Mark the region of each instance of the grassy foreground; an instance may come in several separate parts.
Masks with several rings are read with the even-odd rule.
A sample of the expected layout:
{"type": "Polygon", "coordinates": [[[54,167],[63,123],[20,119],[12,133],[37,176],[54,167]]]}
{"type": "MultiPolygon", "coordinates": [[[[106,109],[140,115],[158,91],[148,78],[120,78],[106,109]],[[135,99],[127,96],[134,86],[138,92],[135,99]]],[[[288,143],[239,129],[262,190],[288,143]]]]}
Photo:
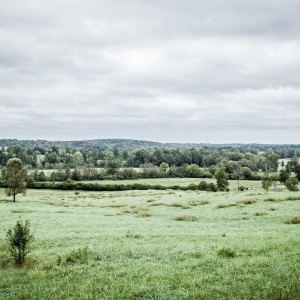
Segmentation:
{"type": "Polygon", "coordinates": [[[27,196],[17,196],[17,203],[13,203],[0,189],[0,299],[299,299],[300,273],[300,224],[285,224],[286,220],[291,217],[300,215],[300,193],[290,193],[285,190],[265,193],[260,189],[260,182],[246,182],[242,185],[251,184],[252,189],[246,192],[213,193],[194,191],[152,191],[92,192],[56,191],[50,190],[28,190],[27,196]],[[5,229],[12,227],[18,218],[29,219],[36,238],[32,252],[24,269],[15,269],[8,259],[5,249],[5,229]]]}

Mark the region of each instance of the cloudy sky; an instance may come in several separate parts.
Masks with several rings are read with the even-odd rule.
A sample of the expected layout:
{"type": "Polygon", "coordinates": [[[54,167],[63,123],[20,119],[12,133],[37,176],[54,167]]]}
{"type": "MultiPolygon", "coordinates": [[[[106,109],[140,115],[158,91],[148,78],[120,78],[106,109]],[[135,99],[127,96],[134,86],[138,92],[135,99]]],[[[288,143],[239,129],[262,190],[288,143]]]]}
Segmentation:
{"type": "Polygon", "coordinates": [[[0,138],[68,140],[102,138],[128,138],[169,142],[210,142],[215,143],[236,142],[285,143],[300,143],[300,0],[120,0],[8,0],[0,0],[0,138]]]}

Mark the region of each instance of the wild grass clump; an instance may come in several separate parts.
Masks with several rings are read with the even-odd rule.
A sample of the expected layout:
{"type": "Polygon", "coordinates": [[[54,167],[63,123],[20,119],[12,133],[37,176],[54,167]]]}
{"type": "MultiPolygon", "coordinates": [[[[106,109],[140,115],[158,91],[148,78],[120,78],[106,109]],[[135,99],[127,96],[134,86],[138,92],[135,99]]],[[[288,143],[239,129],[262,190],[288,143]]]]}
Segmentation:
{"type": "Polygon", "coordinates": [[[9,255],[5,253],[0,253],[0,269],[4,269],[9,267],[11,263],[11,259],[9,255]]]}
{"type": "Polygon", "coordinates": [[[274,206],[272,207],[270,207],[270,211],[275,211],[279,208],[274,206]]]}
{"type": "Polygon", "coordinates": [[[288,196],[290,197],[282,198],[274,198],[270,197],[264,200],[264,201],[269,202],[275,202],[290,201],[295,201],[300,200],[300,196],[288,196]]]}
{"type": "Polygon", "coordinates": [[[143,217],[141,218],[149,217],[151,216],[149,212],[149,208],[146,206],[138,206],[134,208],[133,207],[132,211],[136,216],[137,217],[143,217]]]}
{"type": "Polygon", "coordinates": [[[281,201],[277,198],[274,198],[270,197],[266,199],[263,201],[270,202],[278,202],[278,200],[281,201]]]}
{"type": "Polygon", "coordinates": [[[235,203],[238,205],[250,205],[256,203],[257,201],[253,199],[247,199],[243,200],[240,200],[235,203]]]}
{"type": "Polygon", "coordinates": [[[32,211],[28,209],[24,208],[21,208],[17,209],[13,209],[12,208],[11,213],[32,213],[32,211]]]}
{"type": "Polygon", "coordinates": [[[162,202],[153,202],[148,205],[150,206],[161,206],[166,205],[162,202]]]}
{"type": "Polygon", "coordinates": [[[184,204],[180,207],[183,209],[190,209],[191,207],[191,206],[187,204],[184,204]]]}
{"type": "Polygon", "coordinates": [[[257,211],[257,213],[256,211],[254,215],[257,216],[263,216],[268,215],[268,212],[264,211],[257,211]]]}
{"type": "Polygon", "coordinates": [[[182,207],[183,205],[183,203],[179,202],[173,202],[171,203],[167,206],[174,207],[182,207]]]}
{"type": "Polygon", "coordinates": [[[203,200],[192,200],[187,203],[191,206],[197,206],[209,204],[209,201],[203,200]]]}
{"type": "Polygon", "coordinates": [[[142,238],[142,235],[138,234],[135,234],[129,230],[126,234],[126,238],[136,238],[134,239],[142,238]]]}
{"type": "Polygon", "coordinates": [[[56,206],[61,206],[68,207],[69,205],[65,202],[61,200],[47,200],[43,202],[46,204],[56,206]]]}
{"type": "Polygon", "coordinates": [[[181,216],[177,216],[173,219],[175,220],[178,221],[186,221],[190,222],[194,221],[198,221],[198,217],[195,215],[179,215],[181,216]]]}
{"type": "Polygon", "coordinates": [[[300,224],[300,215],[296,216],[293,216],[286,219],[284,223],[287,224],[300,224]]]}
{"type": "Polygon", "coordinates": [[[126,207],[124,207],[121,209],[121,213],[125,214],[126,213],[131,213],[132,212],[130,208],[126,207]]]}
{"type": "Polygon", "coordinates": [[[224,247],[220,249],[217,252],[218,255],[223,257],[232,258],[236,256],[236,254],[235,250],[232,249],[228,247],[224,247]]]}
{"type": "Polygon", "coordinates": [[[126,204],[111,204],[103,206],[103,208],[120,208],[125,207],[128,205],[126,204]]]}
{"type": "Polygon", "coordinates": [[[155,199],[148,199],[147,201],[148,203],[152,203],[156,201],[155,199]]]}
{"type": "Polygon", "coordinates": [[[84,264],[88,262],[88,259],[90,252],[89,248],[86,246],[84,247],[72,250],[63,257],[59,256],[58,257],[57,261],[57,265],[64,264],[84,264]]]}
{"type": "Polygon", "coordinates": [[[290,196],[286,198],[286,201],[295,201],[300,200],[300,196],[290,196]]]}
{"type": "Polygon", "coordinates": [[[236,206],[236,204],[234,203],[221,203],[217,205],[217,208],[227,208],[232,206],[236,206]]]}

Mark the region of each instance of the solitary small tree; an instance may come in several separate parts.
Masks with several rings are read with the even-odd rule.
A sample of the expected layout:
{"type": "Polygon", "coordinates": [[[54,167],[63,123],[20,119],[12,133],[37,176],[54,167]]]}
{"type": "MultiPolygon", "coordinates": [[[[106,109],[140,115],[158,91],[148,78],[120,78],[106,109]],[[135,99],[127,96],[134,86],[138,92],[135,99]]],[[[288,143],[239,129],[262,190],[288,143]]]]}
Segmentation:
{"type": "Polygon", "coordinates": [[[7,187],[6,192],[8,196],[12,195],[13,196],[13,200],[15,203],[16,199],[16,195],[20,193],[25,193],[26,191],[26,187],[25,180],[27,175],[27,171],[23,164],[21,160],[17,158],[12,158],[7,162],[5,176],[5,183],[7,187]]]}
{"type": "Polygon", "coordinates": [[[277,177],[277,173],[272,173],[267,170],[262,177],[262,187],[265,191],[269,191],[270,187],[273,185],[275,185],[278,178],[277,177]]]}
{"type": "Polygon", "coordinates": [[[217,181],[217,185],[219,190],[222,191],[227,191],[229,187],[228,176],[224,169],[222,168],[220,168],[216,170],[215,174],[214,174],[217,181]]]}
{"type": "Polygon", "coordinates": [[[238,164],[234,167],[233,174],[233,175],[237,182],[237,190],[240,191],[240,180],[244,179],[244,177],[243,168],[238,164]]]}
{"type": "Polygon", "coordinates": [[[164,176],[167,176],[168,168],[169,170],[169,165],[167,163],[163,162],[162,162],[159,167],[164,176]]]}
{"type": "Polygon", "coordinates": [[[21,267],[23,267],[26,259],[26,257],[30,251],[30,244],[33,240],[34,238],[30,230],[30,223],[27,219],[24,223],[20,221],[17,221],[16,226],[15,224],[14,228],[8,230],[6,234],[6,238],[8,242],[9,246],[9,251],[14,260],[16,266],[20,268],[21,267]]]}

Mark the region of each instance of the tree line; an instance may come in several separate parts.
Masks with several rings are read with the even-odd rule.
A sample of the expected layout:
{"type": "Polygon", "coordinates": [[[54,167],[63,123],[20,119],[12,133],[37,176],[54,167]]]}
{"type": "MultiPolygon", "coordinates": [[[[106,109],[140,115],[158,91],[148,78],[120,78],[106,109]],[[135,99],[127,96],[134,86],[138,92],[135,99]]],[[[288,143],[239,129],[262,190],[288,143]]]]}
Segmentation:
{"type": "Polygon", "coordinates": [[[12,145],[5,143],[0,141],[0,166],[4,167],[10,158],[19,158],[30,169],[62,169],[80,167],[104,167],[108,169],[114,169],[122,167],[141,167],[145,165],[159,167],[162,163],[166,163],[171,167],[178,167],[186,165],[196,165],[203,168],[215,166],[221,163],[229,170],[233,167],[229,165],[236,161],[243,167],[247,167],[253,172],[272,168],[275,170],[278,158],[283,158],[300,157],[300,146],[247,145],[241,146],[221,146],[175,147],[154,147],[150,148],[142,147],[135,147],[135,148],[123,146],[114,148],[89,146],[78,148],[51,146],[47,144],[38,144],[12,145]]]}

